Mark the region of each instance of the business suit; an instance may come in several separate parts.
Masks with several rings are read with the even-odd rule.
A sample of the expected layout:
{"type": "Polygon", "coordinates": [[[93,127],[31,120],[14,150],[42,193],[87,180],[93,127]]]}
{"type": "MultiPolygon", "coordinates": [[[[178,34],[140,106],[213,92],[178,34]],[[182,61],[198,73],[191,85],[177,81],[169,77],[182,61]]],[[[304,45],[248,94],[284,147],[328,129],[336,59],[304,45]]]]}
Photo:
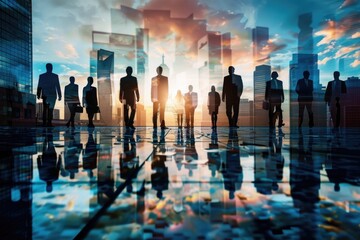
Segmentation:
{"type": "Polygon", "coordinates": [[[340,118],[341,120],[340,112],[341,114],[340,107],[340,101],[342,97],[342,94],[346,94],[347,90],[345,81],[339,80],[335,80],[328,82],[328,83],[325,94],[325,101],[328,105],[330,109],[331,116],[333,123],[334,127],[339,127],[340,125],[340,118]],[[337,104],[337,97],[339,101],[337,104]]]}
{"type": "Polygon", "coordinates": [[[61,92],[58,75],[51,72],[47,72],[42,74],[39,77],[39,81],[37,91],[37,95],[38,99],[42,98],[43,102],[43,125],[51,126],[51,124],[53,116],[53,112],[57,95],[60,101],[61,99],[61,92]]]}
{"type": "Polygon", "coordinates": [[[139,95],[138,85],[136,77],[130,76],[129,75],[122,78],[121,77],[120,84],[120,97],[119,95],[120,100],[124,105],[124,116],[125,126],[130,127],[128,126],[133,126],[135,116],[136,112],[136,101],[139,101],[140,96],[139,95]],[[131,113],[129,118],[129,116],[129,106],[131,109],[131,113]]]}
{"type": "Polygon", "coordinates": [[[312,107],[313,95],[313,80],[303,78],[298,80],[296,87],[296,91],[298,95],[299,111],[299,119],[298,126],[300,127],[302,124],[303,120],[303,116],[305,108],[306,107],[308,113],[309,119],[309,127],[313,127],[314,124],[312,107]]]}
{"type": "Polygon", "coordinates": [[[272,79],[272,80],[266,82],[265,100],[269,102],[269,126],[271,127],[275,127],[276,115],[280,116],[279,117],[278,127],[279,125],[279,127],[283,126],[283,118],[281,106],[281,103],[284,102],[284,96],[283,85],[282,81],[276,79],[272,79]]]}
{"type": "Polygon", "coordinates": [[[186,121],[187,127],[194,127],[194,113],[196,108],[198,104],[198,96],[196,92],[189,92],[185,94],[185,107],[186,121]]]}
{"type": "Polygon", "coordinates": [[[94,127],[93,122],[93,118],[95,113],[96,113],[98,106],[97,96],[97,92],[96,88],[88,85],[83,88],[83,105],[86,106],[86,110],[88,115],[89,124],[87,125],[90,127],[94,127]]]}
{"type": "Polygon", "coordinates": [[[65,103],[68,107],[70,112],[70,118],[67,124],[67,127],[71,122],[72,127],[74,127],[74,120],[76,112],[75,113],[76,106],[80,104],[78,92],[78,85],[73,83],[71,83],[66,86],[65,85],[64,93],[65,99],[65,103]]]}
{"type": "Polygon", "coordinates": [[[243,84],[242,79],[240,75],[231,74],[229,75],[224,77],[223,85],[222,100],[227,102],[226,103],[226,112],[228,119],[230,128],[231,127],[236,126],[238,118],[239,110],[240,98],[242,94],[243,90],[243,84]],[[233,116],[232,114],[233,111],[233,116]]]}
{"type": "Polygon", "coordinates": [[[168,79],[166,76],[158,75],[154,77],[153,77],[151,81],[151,99],[153,103],[153,126],[157,128],[157,117],[159,109],[160,107],[160,117],[161,127],[165,127],[164,115],[165,111],[166,102],[168,97],[168,79]]]}

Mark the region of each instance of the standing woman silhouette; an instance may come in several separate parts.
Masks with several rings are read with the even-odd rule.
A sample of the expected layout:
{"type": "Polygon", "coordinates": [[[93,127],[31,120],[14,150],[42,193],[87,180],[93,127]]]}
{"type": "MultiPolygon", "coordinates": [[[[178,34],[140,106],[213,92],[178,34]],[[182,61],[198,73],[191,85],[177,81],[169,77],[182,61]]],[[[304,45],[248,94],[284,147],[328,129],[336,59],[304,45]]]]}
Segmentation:
{"type": "Polygon", "coordinates": [[[97,91],[95,87],[91,86],[93,83],[93,79],[92,77],[88,77],[87,82],[88,82],[86,86],[83,89],[83,105],[86,109],[88,116],[88,127],[92,127],[91,128],[95,127],[93,123],[93,118],[95,113],[99,112],[97,96],[97,91]]]}

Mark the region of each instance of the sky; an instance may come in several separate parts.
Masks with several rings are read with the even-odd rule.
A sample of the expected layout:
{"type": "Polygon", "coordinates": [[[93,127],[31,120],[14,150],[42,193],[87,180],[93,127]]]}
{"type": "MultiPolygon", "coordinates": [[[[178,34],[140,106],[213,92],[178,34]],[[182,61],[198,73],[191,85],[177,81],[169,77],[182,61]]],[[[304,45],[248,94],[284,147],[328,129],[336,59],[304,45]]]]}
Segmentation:
{"type": "MultiPolygon", "coordinates": [[[[171,10],[171,16],[184,18],[193,13],[195,18],[207,20],[207,28],[211,31],[231,32],[232,37],[233,63],[236,69],[236,73],[242,75],[245,87],[244,97],[252,99],[252,89],[254,65],[252,54],[251,40],[244,38],[244,31],[258,26],[269,27],[270,39],[265,49],[271,57],[271,67],[279,72],[279,79],[284,80],[284,86],[288,87],[289,62],[293,53],[297,53],[298,16],[303,13],[311,12],[313,17],[314,52],[319,54],[320,83],[324,85],[332,79],[332,72],[339,69],[338,62],[340,58],[344,58],[345,68],[341,78],[346,79],[350,76],[360,76],[360,0],[295,1],[279,0],[221,0],[147,0],[143,1],[135,0],[89,0],[85,1],[63,0],[33,0],[33,63],[34,87],[36,88],[39,74],[45,71],[45,63],[50,62],[54,64],[54,72],[60,75],[62,89],[68,82],[69,76],[75,76],[78,84],[84,87],[89,71],[89,53],[92,47],[91,30],[111,32],[110,13],[110,8],[119,8],[123,5],[141,10],[152,9],[171,10]]],[[[152,66],[159,64],[162,52],[154,50],[149,56],[150,75],[155,75],[155,70],[152,66]],[[152,60],[151,56],[157,56],[156,60],[152,60]]]]}

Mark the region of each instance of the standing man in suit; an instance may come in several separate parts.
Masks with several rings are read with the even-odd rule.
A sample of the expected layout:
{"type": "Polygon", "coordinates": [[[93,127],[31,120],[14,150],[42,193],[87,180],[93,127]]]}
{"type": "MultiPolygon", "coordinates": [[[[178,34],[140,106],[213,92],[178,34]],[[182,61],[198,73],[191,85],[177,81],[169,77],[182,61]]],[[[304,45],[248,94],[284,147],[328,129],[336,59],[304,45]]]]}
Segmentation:
{"type": "Polygon", "coordinates": [[[296,91],[298,95],[299,111],[299,118],[298,127],[301,127],[303,120],[303,116],[305,108],[306,107],[308,113],[309,121],[309,126],[310,128],[314,126],[313,111],[312,112],[313,91],[313,81],[309,79],[310,74],[309,71],[304,71],[303,74],[304,78],[298,80],[296,87],[296,91]]]}
{"type": "Polygon", "coordinates": [[[191,85],[188,86],[189,92],[185,94],[185,102],[186,120],[187,128],[188,128],[191,126],[192,129],[194,126],[194,113],[196,108],[198,104],[198,96],[196,92],[193,92],[193,86],[191,85]]]}
{"type": "Polygon", "coordinates": [[[271,80],[266,82],[265,100],[269,102],[269,126],[273,128],[275,125],[276,117],[279,116],[279,120],[278,125],[279,128],[283,126],[284,126],[281,105],[284,101],[284,96],[283,85],[282,81],[278,80],[278,74],[275,70],[271,75],[271,80]]]}
{"type": "Polygon", "coordinates": [[[70,112],[70,118],[66,124],[67,127],[69,127],[71,122],[71,127],[74,128],[74,121],[76,113],[76,106],[80,105],[79,97],[78,92],[78,86],[79,85],[75,84],[75,79],[72,75],[69,79],[70,80],[70,84],[66,85],[64,90],[65,102],[65,103],[68,107],[70,112]]]}
{"type": "Polygon", "coordinates": [[[333,126],[337,128],[340,126],[340,117],[341,113],[340,108],[340,100],[343,94],[346,94],[347,90],[345,81],[339,80],[340,74],[341,73],[337,71],[333,72],[334,80],[330,81],[327,86],[325,94],[325,101],[328,105],[330,110],[332,122],[333,122],[333,126]]]}
{"type": "Polygon", "coordinates": [[[120,81],[120,97],[119,95],[120,102],[124,104],[124,116],[125,126],[130,128],[135,129],[134,124],[133,126],[136,110],[136,102],[139,102],[140,97],[138,87],[137,78],[132,76],[133,71],[132,67],[128,66],[126,69],[127,76],[123,77],[120,81]],[[131,113],[129,118],[129,116],[129,106],[131,109],[131,113]]]}
{"type": "Polygon", "coordinates": [[[53,73],[52,74],[53,67],[51,63],[47,63],[46,68],[47,72],[40,75],[39,80],[37,91],[37,97],[38,99],[42,98],[43,102],[43,126],[53,127],[52,126],[52,122],[54,106],[55,106],[56,97],[58,96],[58,101],[60,101],[62,96],[61,93],[58,75],[53,73]]]}
{"type": "Polygon", "coordinates": [[[223,85],[222,100],[224,103],[226,99],[226,113],[228,118],[229,124],[230,127],[234,127],[238,128],[237,124],[239,111],[240,98],[242,94],[243,90],[243,84],[242,79],[240,75],[235,75],[234,73],[235,69],[233,66],[229,66],[228,70],[229,74],[229,75],[224,77],[223,85]],[[233,116],[232,114],[233,111],[233,116]]]}
{"type": "Polygon", "coordinates": [[[156,70],[158,75],[152,78],[151,83],[151,99],[153,103],[153,127],[156,128],[157,126],[157,117],[159,109],[160,109],[160,115],[161,129],[167,129],[164,118],[166,102],[168,97],[168,79],[167,77],[162,75],[163,68],[160,66],[156,70]]]}

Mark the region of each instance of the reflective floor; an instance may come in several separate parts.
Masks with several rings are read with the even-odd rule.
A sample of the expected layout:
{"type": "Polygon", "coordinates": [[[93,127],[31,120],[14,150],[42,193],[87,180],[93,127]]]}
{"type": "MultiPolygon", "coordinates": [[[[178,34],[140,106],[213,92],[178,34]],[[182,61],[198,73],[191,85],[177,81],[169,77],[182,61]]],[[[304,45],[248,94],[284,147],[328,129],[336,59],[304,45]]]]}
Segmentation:
{"type": "Polygon", "coordinates": [[[210,128],[183,129],[171,128],[164,131],[147,128],[138,128],[134,131],[117,128],[98,127],[92,130],[85,128],[70,129],[55,127],[26,129],[0,128],[0,219],[1,239],[200,239],[360,239],[360,130],[352,129],[331,130],[323,128],[270,130],[266,128],[241,128],[237,129],[219,128],[215,131],[210,128]]]}

